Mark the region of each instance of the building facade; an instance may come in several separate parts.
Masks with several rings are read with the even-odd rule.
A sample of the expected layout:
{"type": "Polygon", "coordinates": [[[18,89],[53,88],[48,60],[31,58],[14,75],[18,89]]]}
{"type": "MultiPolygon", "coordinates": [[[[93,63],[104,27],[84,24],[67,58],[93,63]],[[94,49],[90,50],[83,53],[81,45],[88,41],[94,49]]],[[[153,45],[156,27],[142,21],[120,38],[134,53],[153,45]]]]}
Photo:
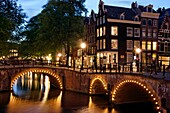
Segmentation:
{"type": "Polygon", "coordinates": [[[165,65],[167,67],[169,64],[170,66],[170,8],[166,10],[161,13],[159,20],[160,21],[159,24],[160,22],[159,28],[158,43],[158,62],[160,66],[165,65]]]}

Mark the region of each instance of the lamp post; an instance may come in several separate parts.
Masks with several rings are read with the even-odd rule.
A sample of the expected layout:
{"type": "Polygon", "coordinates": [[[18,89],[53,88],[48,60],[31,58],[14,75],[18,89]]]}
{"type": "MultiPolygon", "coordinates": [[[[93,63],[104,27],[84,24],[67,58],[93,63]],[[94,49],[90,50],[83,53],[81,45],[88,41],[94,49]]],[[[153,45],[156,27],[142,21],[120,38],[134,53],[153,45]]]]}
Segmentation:
{"type": "Polygon", "coordinates": [[[137,62],[135,63],[139,63],[135,65],[137,65],[137,70],[139,73],[141,66],[140,68],[141,58],[141,49],[140,48],[136,48],[135,51],[139,56],[138,60],[136,56],[136,60],[137,62]]]}
{"type": "Polygon", "coordinates": [[[83,57],[84,53],[84,48],[86,48],[86,43],[82,42],[81,44],[82,52],[82,61],[81,70],[83,70],[83,68],[84,56],[83,57]]]}

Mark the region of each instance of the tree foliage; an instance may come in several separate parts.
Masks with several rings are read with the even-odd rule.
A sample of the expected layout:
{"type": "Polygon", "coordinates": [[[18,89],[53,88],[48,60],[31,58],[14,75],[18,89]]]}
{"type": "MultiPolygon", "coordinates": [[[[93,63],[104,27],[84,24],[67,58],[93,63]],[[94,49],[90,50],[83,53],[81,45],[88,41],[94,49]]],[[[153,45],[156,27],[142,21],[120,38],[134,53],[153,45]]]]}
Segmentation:
{"type": "Polygon", "coordinates": [[[20,32],[23,27],[21,26],[24,22],[24,18],[26,17],[25,13],[22,13],[23,10],[20,5],[19,7],[17,4],[17,1],[15,0],[0,0],[0,46],[0,55],[4,55],[8,54],[10,48],[11,50],[13,46],[11,45],[15,45],[16,47],[16,44],[12,44],[10,43],[17,43],[21,39],[20,34],[20,32]]]}
{"type": "Polygon", "coordinates": [[[33,22],[30,19],[28,26],[29,28],[27,30],[29,31],[26,37],[27,40],[32,37],[29,37],[29,33],[32,33],[33,37],[35,38],[31,40],[34,41],[34,45],[35,49],[39,54],[43,55],[51,53],[57,53],[55,52],[64,48],[66,53],[69,55],[70,49],[70,47],[74,47],[76,44],[77,40],[83,37],[84,33],[84,18],[81,14],[87,10],[84,6],[84,4],[85,0],[69,0],[65,1],[55,0],[49,0],[49,2],[44,6],[42,12],[37,16],[37,20],[38,25],[33,22]],[[30,24],[35,25],[32,29],[29,25],[32,25],[30,24]],[[35,30],[34,27],[35,27],[39,27],[35,30]]]}

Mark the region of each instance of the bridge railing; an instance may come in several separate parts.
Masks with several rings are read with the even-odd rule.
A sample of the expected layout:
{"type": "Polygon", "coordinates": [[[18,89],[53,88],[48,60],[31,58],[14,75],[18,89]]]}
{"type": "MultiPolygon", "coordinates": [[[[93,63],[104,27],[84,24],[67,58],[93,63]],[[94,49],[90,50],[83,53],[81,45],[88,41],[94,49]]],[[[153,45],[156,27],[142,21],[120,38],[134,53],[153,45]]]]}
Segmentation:
{"type": "Polygon", "coordinates": [[[82,70],[81,66],[79,66],[79,68],[75,66],[75,62],[74,64],[68,67],[67,67],[60,62],[53,61],[41,60],[0,60],[0,68],[5,68],[22,67],[57,67],[61,67],[70,68],[70,69],[82,72],[93,73],[142,73],[148,73],[150,74],[155,73],[153,74],[162,73],[164,76],[166,73],[170,73],[170,65],[159,65],[151,63],[143,63],[137,62],[119,63],[94,65],[90,67],[88,65],[84,65],[82,70]]]}
{"type": "Polygon", "coordinates": [[[31,67],[35,67],[39,66],[37,67],[49,66],[47,67],[52,66],[57,66],[57,62],[55,61],[40,60],[0,60],[0,68],[8,68],[12,67],[10,68],[17,67],[26,67],[24,66],[29,67],[27,66],[31,67]]]}

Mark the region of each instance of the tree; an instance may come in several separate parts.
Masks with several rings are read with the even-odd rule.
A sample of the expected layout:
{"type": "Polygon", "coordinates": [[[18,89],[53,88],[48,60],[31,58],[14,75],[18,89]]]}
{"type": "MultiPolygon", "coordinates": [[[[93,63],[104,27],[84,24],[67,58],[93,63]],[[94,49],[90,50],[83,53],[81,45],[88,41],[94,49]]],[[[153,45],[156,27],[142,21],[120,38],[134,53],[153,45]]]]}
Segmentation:
{"type": "Polygon", "coordinates": [[[20,31],[24,28],[21,26],[24,22],[24,18],[26,17],[25,13],[22,13],[23,10],[22,10],[21,6],[17,6],[17,1],[15,0],[0,0],[0,31],[0,45],[1,43],[0,50],[0,55],[7,55],[10,49],[12,49],[12,47],[16,46],[20,39],[21,39],[20,35],[20,31]],[[16,43],[17,44],[12,44],[12,43],[16,43]],[[11,46],[11,44],[13,45],[15,46],[11,46]]]}
{"type": "Polygon", "coordinates": [[[40,23],[40,28],[38,31],[38,35],[36,43],[39,47],[39,50],[37,51],[45,51],[53,53],[56,53],[56,51],[62,49],[63,47],[67,55],[67,60],[66,65],[68,65],[68,60],[70,53],[71,48],[73,48],[76,44],[78,39],[82,38],[84,34],[84,17],[82,17],[82,13],[86,11],[86,9],[83,4],[84,4],[85,0],[78,0],[80,1],[74,0],[61,1],[59,0],[50,0],[44,7],[44,8],[40,15],[39,19],[41,24],[40,23]]]}
{"type": "Polygon", "coordinates": [[[39,15],[35,16],[30,19],[25,27],[25,29],[21,34],[21,36],[25,38],[23,41],[22,40],[19,48],[20,54],[22,56],[35,56],[33,55],[37,56],[38,55],[39,57],[37,50],[36,52],[36,47],[37,47],[34,43],[36,39],[37,35],[37,30],[38,30],[40,25],[38,24],[40,24],[38,18],[39,15]],[[26,48],[28,49],[25,49],[26,48]]]}

